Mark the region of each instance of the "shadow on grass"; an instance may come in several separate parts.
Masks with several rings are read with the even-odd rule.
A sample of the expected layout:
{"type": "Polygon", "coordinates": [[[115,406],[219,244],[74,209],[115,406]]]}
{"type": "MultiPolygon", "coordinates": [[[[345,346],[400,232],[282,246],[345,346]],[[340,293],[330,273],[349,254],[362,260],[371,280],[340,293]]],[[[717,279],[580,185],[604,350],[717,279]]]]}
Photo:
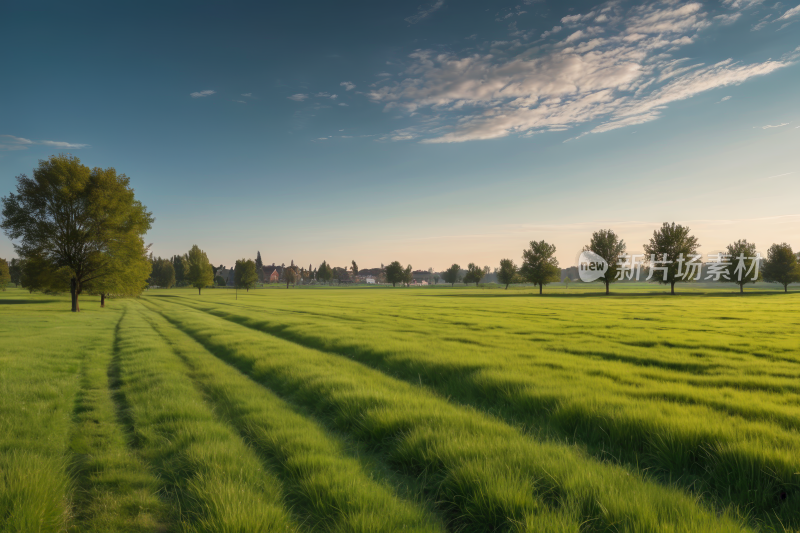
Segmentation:
{"type": "Polygon", "coordinates": [[[0,305],[32,304],[53,303],[63,302],[65,300],[57,299],[6,299],[0,298],[0,305]]]}

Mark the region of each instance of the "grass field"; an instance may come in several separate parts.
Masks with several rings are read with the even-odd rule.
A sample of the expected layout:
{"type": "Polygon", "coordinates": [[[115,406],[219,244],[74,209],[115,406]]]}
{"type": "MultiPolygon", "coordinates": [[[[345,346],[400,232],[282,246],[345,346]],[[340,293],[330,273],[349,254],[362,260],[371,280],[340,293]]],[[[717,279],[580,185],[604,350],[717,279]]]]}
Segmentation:
{"type": "Polygon", "coordinates": [[[117,531],[253,532],[258,531],[338,532],[451,531],[577,532],[800,531],[800,294],[771,290],[738,295],[735,287],[682,289],[673,297],[652,286],[629,285],[606,298],[599,287],[548,288],[542,298],[532,289],[429,288],[309,289],[234,291],[151,290],[138,300],[108,300],[104,309],[91,297],[81,299],[81,314],[70,314],[68,297],[31,295],[19,288],[0,293],[0,532],[117,531]]]}

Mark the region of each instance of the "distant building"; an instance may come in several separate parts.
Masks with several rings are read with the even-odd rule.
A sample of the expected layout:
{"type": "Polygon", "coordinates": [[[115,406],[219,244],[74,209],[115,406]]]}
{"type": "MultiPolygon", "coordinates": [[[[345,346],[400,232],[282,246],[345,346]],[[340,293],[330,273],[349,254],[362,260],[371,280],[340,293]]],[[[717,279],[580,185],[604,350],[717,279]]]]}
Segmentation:
{"type": "Polygon", "coordinates": [[[269,283],[277,283],[279,282],[283,272],[283,266],[276,266],[274,263],[270,266],[262,266],[263,274],[263,278],[269,283]]]}
{"type": "Polygon", "coordinates": [[[369,284],[376,284],[376,280],[375,277],[371,276],[367,276],[365,279],[366,283],[369,284]]]}

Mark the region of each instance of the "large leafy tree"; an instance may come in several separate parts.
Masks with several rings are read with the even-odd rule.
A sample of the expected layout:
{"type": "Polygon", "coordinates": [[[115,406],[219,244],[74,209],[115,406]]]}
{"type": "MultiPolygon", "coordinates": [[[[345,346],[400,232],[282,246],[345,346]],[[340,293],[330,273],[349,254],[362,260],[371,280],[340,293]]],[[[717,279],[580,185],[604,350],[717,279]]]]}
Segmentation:
{"type": "Polygon", "coordinates": [[[736,283],[740,289],[740,293],[743,293],[744,286],[748,283],[755,283],[762,279],[763,275],[759,266],[755,264],[758,260],[756,254],[756,245],[745,240],[739,240],[727,246],[727,252],[730,257],[730,264],[726,269],[725,273],[728,279],[720,277],[719,281],[728,283],[731,282],[736,283]]]}
{"type": "Polygon", "coordinates": [[[5,291],[7,286],[11,281],[11,276],[8,262],[4,259],[0,257],[0,290],[5,291]]]}
{"type": "Polygon", "coordinates": [[[249,289],[255,287],[258,280],[258,277],[256,267],[256,263],[250,259],[241,259],[236,261],[234,269],[234,283],[237,288],[245,288],[249,293],[249,289]]]}
{"type": "Polygon", "coordinates": [[[186,281],[194,287],[198,288],[198,294],[201,295],[201,289],[212,284],[214,280],[212,268],[205,252],[199,249],[198,245],[193,245],[189,252],[183,257],[182,262],[184,269],[184,277],[186,281]]]}
{"type": "Polygon", "coordinates": [[[333,268],[328,265],[324,260],[317,270],[316,277],[318,281],[326,282],[330,282],[334,277],[334,273],[333,268]]]}
{"type": "Polygon", "coordinates": [[[695,255],[700,245],[696,237],[692,235],[689,227],[665,222],[660,229],[655,230],[653,236],[648,243],[644,245],[645,259],[653,274],[656,268],[660,274],[657,281],[662,284],[670,284],[671,294],[675,295],[675,283],[692,281],[686,275],[686,267],[685,262],[689,260],[691,255],[695,255]]]}
{"type": "Polygon", "coordinates": [[[784,286],[785,292],[788,292],[788,284],[793,283],[800,282],[800,265],[797,257],[790,245],[786,243],[774,244],[768,249],[767,258],[763,266],[763,277],[765,281],[779,283],[784,286]]]}
{"type": "Polygon", "coordinates": [[[457,282],[459,281],[460,271],[460,266],[457,264],[453,264],[444,272],[443,276],[443,280],[448,283],[451,283],[451,288],[457,282]]]}
{"type": "Polygon", "coordinates": [[[464,281],[466,284],[474,282],[477,286],[485,274],[485,270],[474,263],[469,263],[467,270],[467,272],[464,277],[464,281]]]}
{"type": "Polygon", "coordinates": [[[412,267],[410,264],[403,270],[403,281],[406,285],[408,287],[413,280],[412,267]]]}
{"type": "Polygon", "coordinates": [[[531,241],[529,248],[523,251],[523,262],[519,272],[527,281],[539,286],[540,294],[542,294],[544,285],[554,281],[556,282],[560,281],[560,270],[557,259],[555,258],[556,246],[543,241],[531,241]]]}
{"type": "Polygon", "coordinates": [[[359,269],[357,264],[355,260],[351,260],[351,270],[353,278],[353,282],[356,282],[357,277],[359,269]]]}
{"type": "Polygon", "coordinates": [[[147,281],[151,274],[152,265],[147,256],[147,250],[143,249],[139,256],[117,258],[111,255],[110,260],[124,262],[124,265],[120,264],[118,268],[113,268],[111,274],[103,277],[90,284],[88,290],[90,294],[101,295],[101,307],[105,307],[105,300],[107,296],[126,297],[137,297],[147,285],[147,281]]]}
{"type": "Polygon", "coordinates": [[[393,287],[398,283],[403,283],[405,278],[404,274],[405,274],[403,267],[399,261],[394,261],[385,267],[385,274],[387,282],[392,283],[393,287]]]}
{"type": "Polygon", "coordinates": [[[593,233],[589,245],[584,247],[584,251],[591,251],[605,259],[608,265],[608,268],[604,275],[596,280],[605,284],[606,295],[610,294],[610,284],[616,281],[619,270],[618,260],[626,251],[626,245],[624,241],[618,237],[614,231],[610,229],[602,229],[593,233]]]}
{"type": "Polygon", "coordinates": [[[13,245],[22,260],[33,260],[40,285],[54,287],[61,284],[62,277],[68,277],[73,311],[79,312],[79,296],[85,291],[124,289],[112,286],[112,281],[126,282],[132,279],[128,276],[142,275],[141,283],[147,279],[149,271],[138,267],[140,258],[145,255],[143,236],[150,228],[153,221],[152,215],[135,197],[127,176],[118,173],[112,168],[102,169],[85,167],[76,156],[61,155],[40,161],[31,178],[21,175],[17,177],[17,193],[2,198],[2,227],[9,238],[18,242],[13,245]]]}
{"type": "Polygon", "coordinates": [[[502,259],[500,262],[500,267],[497,273],[498,281],[505,285],[506,291],[508,286],[513,282],[514,278],[517,273],[517,268],[512,259],[502,259]]]}

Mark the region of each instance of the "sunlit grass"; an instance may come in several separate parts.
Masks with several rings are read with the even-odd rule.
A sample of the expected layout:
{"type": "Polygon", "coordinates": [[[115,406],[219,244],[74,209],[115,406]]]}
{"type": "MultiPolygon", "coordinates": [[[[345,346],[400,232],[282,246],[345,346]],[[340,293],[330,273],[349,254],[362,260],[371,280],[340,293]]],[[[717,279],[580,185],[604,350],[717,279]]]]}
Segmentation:
{"type": "Polygon", "coordinates": [[[655,285],[620,285],[606,298],[597,286],[548,287],[541,298],[530,289],[467,288],[258,290],[236,295],[231,291],[152,290],[139,301],[110,300],[105,309],[88,297],[77,315],[68,312],[68,298],[33,295],[11,288],[0,299],[0,531],[400,531],[736,531],[742,529],[800,532],[800,296],[759,287],[740,297],[733,287],[686,286],[674,298],[655,285]]]}

